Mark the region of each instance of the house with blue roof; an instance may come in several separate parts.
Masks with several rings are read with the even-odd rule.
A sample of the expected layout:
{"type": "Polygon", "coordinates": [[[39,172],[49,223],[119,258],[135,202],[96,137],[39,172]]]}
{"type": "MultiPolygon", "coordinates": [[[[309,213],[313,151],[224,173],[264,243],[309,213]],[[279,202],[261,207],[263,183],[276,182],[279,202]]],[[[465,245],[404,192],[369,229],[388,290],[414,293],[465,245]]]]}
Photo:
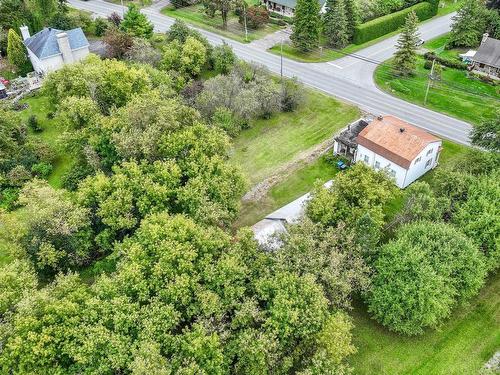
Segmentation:
{"type": "Polygon", "coordinates": [[[80,61],[89,54],[89,43],[81,28],[64,31],[52,28],[46,28],[31,36],[27,25],[20,28],[24,44],[27,49],[29,57],[35,71],[41,74],[46,74],[52,71],[58,70],[66,64],[80,61]]]}

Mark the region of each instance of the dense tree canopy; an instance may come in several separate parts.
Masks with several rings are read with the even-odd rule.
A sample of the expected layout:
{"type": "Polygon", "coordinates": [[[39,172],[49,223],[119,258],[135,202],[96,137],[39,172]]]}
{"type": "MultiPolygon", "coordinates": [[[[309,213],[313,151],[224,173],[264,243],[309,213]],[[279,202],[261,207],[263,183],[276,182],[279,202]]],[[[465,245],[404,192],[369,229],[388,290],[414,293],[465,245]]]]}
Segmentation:
{"type": "Polygon", "coordinates": [[[473,296],[483,284],[486,273],[484,257],[469,239],[449,225],[426,222],[419,222],[402,227],[396,239],[382,246],[379,257],[375,263],[375,275],[372,279],[372,287],[368,297],[370,311],[378,321],[393,331],[410,335],[421,334],[425,328],[437,328],[450,314],[451,310],[456,304],[473,296]]]}
{"type": "Polygon", "coordinates": [[[318,47],[319,43],[321,21],[319,11],[320,13],[320,3],[316,0],[298,0],[295,9],[293,26],[293,30],[290,38],[293,44],[300,50],[304,52],[310,51],[318,47]]]}
{"type": "Polygon", "coordinates": [[[218,229],[200,226],[185,218],[158,214],[145,220],[134,236],[116,248],[122,257],[115,274],[102,277],[90,287],[82,283],[73,275],[61,277],[49,287],[34,293],[20,303],[15,314],[7,320],[8,329],[2,330],[3,351],[0,356],[1,369],[32,371],[131,373],[137,374],[150,371],[157,373],[239,373],[252,374],[302,372],[307,373],[343,373],[346,369],[343,359],[354,351],[350,333],[352,323],[343,313],[329,313],[328,302],[319,286],[311,275],[300,275],[286,271],[269,272],[270,258],[256,248],[249,232],[241,232],[235,240],[218,229]],[[33,352],[34,347],[43,348],[40,352],[33,352]]]}

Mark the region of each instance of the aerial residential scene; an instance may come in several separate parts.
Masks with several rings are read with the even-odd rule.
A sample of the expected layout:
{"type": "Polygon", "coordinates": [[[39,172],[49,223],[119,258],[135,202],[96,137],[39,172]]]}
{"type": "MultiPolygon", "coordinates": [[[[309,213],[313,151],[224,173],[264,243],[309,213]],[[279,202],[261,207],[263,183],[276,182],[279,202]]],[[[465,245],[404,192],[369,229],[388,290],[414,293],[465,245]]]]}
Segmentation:
{"type": "Polygon", "coordinates": [[[496,0],[0,0],[0,374],[211,375],[227,374],[276,375],[487,375],[500,374],[500,2],[496,0]]]}

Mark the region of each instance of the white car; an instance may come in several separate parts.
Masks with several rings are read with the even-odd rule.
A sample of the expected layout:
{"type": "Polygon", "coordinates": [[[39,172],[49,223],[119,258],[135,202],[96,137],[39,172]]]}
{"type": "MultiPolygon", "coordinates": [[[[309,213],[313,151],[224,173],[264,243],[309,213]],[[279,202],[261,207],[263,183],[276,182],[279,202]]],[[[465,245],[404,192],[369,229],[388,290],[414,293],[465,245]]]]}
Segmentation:
{"type": "Polygon", "coordinates": [[[418,47],[424,44],[425,42],[423,39],[419,38],[417,42],[415,44],[416,47],[418,47]]]}

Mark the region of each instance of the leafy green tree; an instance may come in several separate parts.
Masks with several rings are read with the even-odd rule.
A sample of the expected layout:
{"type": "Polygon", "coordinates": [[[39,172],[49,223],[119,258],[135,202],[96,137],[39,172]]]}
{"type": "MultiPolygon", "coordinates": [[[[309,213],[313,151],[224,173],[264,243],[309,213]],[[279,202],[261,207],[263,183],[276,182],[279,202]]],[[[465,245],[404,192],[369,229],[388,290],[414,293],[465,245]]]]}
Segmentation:
{"type": "Polygon", "coordinates": [[[0,282],[2,286],[0,290],[0,316],[2,316],[8,311],[12,309],[14,305],[18,303],[23,297],[29,293],[33,293],[37,287],[38,284],[36,275],[32,267],[28,261],[24,260],[14,260],[14,261],[0,268],[0,282]]]}
{"type": "Polygon", "coordinates": [[[222,21],[222,27],[224,30],[227,29],[227,23],[228,17],[231,11],[235,9],[236,1],[232,0],[203,0],[202,3],[204,5],[205,11],[208,16],[213,17],[218,13],[221,15],[222,21]]]}
{"type": "Polygon", "coordinates": [[[184,72],[193,77],[199,75],[202,69],[206,62],[207,56],[207,52],[203,44],[196,39],[190,36],[186,40],[186,41],[182,47],[180,58],[181,67],[184,72]]]}
{"type": "Polygon", "coordinates": [[[35,180],[26,184],[22,190],[19,199],[20,204],[25,205],[26,215],[26,230],[21,234],[19,241],[39,272],[49,275],[72,268],[87,264],[95,255],[91,240],[92,236],[88,211],[65,197],[63,192],[55,190],[43,181],[35,180]]]}
{"type": "Polygon", "coordinates": [[[452,222],[474,242],[476,243],[486,256],[488,270],[495,270],[500,264],[500,209],[498,203],[500,196],[500,172],[498,169],[489,175],[482,176],[474,179],[468,188],[466,200],[457,204],[456,211],[452,218],[452,222]]]}
{"type": "Polygon", "coordinates": [[[233,67],[237,59],[233,51],[231,46],[229,46],[225,41],[223,44],[215,47],[212,53],[213,64],[215,69],[216,70],[226,75],[233,67]]]}
{"type": "Polygon", "coordinates": [[[318,0],[298,0],[295,10],[293,29],[290,38],[294,46],[298,48],[300,51],[307,52],[312,50],[318,47],[319,43],[320,29],[321,21],[319,11],[320,13],[320,6],[318,0]]]}
{"type": "Polygon", "coordinates": [[[137,37],[150,38],[153,33],[153,25],[144,14],[142,14],[136,4],[132,3],[128,4],[128,9],[124,16],[123,20],[120,24],[120,29],[133,35],[137,37]]]}
{"type": "Polygon", "coordinates": [[[351,298],[354,293],[367,291],[369,283],[369,270],[362,257],[362,249],[345,226],[338,228],[325,228],[321,225],[312,223],[309,219],[305,219],[301,224],[290,226],[286,234],[280,236],[279,240],[282,245],[279,249],[273,250],[273,257],[276,262],[276,269],[288,270],[301,274],[310,274],[315,276],[317,280],[323,287],[325,294],[335,308],[349,308],[351,298]]]}
{"type": "Polygon", "coordinates": [[[475,47],[480,43],[482,35],[486,27],[486,9],[483,2],[476,0],[465,0],[462,4],[456,15],[452,19],[453,21],[448,42],[449,47],[475,47]]]}
{"type": "Polygon", "coordinates": [[[323,17],[323,31],[327,39],[329,45],[335,48],[342,49],[349,43],[349,28],[348,19],[346,15],[346,10],[344,4],[344,0],[326,0],[326,11],[323,17]]]}
{"type": "Polygon", "coordinates": [[[406,18],[402,31],[398,39],[396,47],[397,47],[393,62],[393,69],[397,74],[405,76],[411,75],[415,72],[417,57],[417,43],[419,38],[418,31],[418,18],[414,11],[411,11],[406,18]]]}
{"type": "Polygon", "coordinates": [[[70,96],[63,100],[58,107],[58,117],[61,122],[67,129],[76,130],[86,128],[98,122],[101,118],[99,108],[95,102],[90,98],[82,98],[74,96],[70,96]]]}
{"type": "Polygon", "coordinates": [[[372,279],[372,288],[368,296],[369,310],[379,322],[395,332],[411,335],[422,334],[426,328],[436,328],[449,316],[453,307],[475,295],[483,284],[486,273],[483,256],[468,238],[447,224],[437,224],[423,221],[405,226],[397,233],[397,238],[382,246],[379,257],[375,263],[375,274],[372,279]]]}
{"type": "Polygon", "coordinates": [[[180,43],[184,43],[188,37],[189,36],[191,36],[191,31],[184,21],[178,19],[177,18],[172,26],[171,26],[167,32],[167,42],[171,42],[175,40],[179,41],[180,43]]]}
{"type": "Polygon", "coordinates": [[[26,64],[27,60],[26,51],[22,41],[19,35],[11,28],[8,33],[8,40],[7,55],[9,62],[13,65],[18,69],[20,69],[26,64]]]}
{"type": "Polygon", "coordinates": [[[344,173],[337,175],[334,182],[331,187],[327,188],[319,186],[314,189],[312,198],[309,202],[307,208],[307,214],[314,222],[318,222],[324,225],[336,227],[340,223],[344,223],[349,226],[354,225],[364,215],[369,214],[374,223],[377,227],[381,227],[384,222],[384,208],[387,203],[397,195],[397,189],[394,184],[383,171],[375,171],[362,163],[358,163],[344,173]]]}
{"type": "Polygon", "coordinates": [[[495,118],[481,122],[481,123],[473,126],[470,136],[472,144],[494,152],[500,152],[500,112],[495,118]]]}

